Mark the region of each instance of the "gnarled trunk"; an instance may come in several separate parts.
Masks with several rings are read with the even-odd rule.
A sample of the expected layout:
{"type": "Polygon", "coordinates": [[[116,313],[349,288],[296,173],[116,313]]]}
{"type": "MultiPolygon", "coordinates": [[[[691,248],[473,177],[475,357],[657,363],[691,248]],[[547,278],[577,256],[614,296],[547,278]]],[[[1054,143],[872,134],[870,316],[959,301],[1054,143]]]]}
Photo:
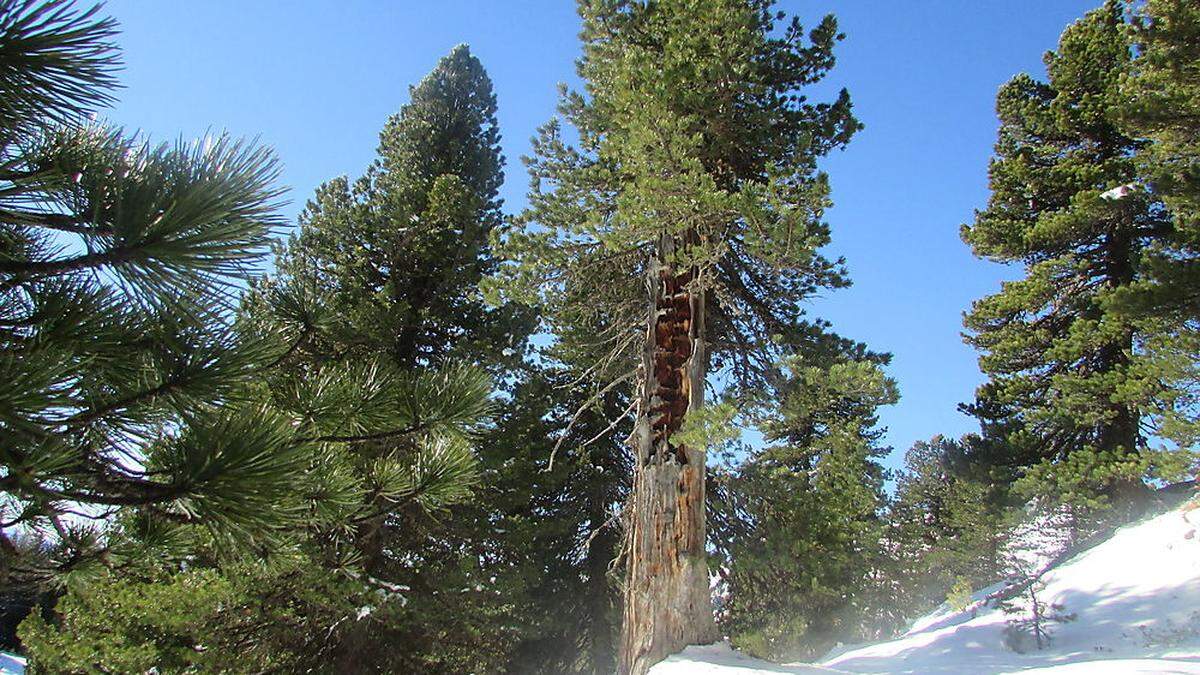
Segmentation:
{"type": "Polygon", "coordinates": [[[689,412],[702,406],[707,362],[704,338],[705,295],[695,282],[695,269],[680,271],[662,263],[651,265],[648,282],[651,308],[648,324],[639,412],[632,439],[635,452],[634,489],[627,507],[626,572],[622,632],[618,671],[621,675],[642,675],[655,663],[691,644],[712,643],[716,638],[705,555],[705,450],[675,444],[672,438],[689,412]]]}

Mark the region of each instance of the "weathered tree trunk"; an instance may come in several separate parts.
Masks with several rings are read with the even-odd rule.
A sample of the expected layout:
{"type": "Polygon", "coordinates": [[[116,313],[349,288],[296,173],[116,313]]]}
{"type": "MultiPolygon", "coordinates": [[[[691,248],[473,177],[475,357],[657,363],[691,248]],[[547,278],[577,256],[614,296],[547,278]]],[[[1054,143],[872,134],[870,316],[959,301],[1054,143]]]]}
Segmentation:
{"type": "MultiPolygon", "coordinates": [[[[655,663],[691,644],[712,643],[716,638],[705,555],[705,449],[673,444],[672,434],[679,430],[687,413],[702,406],[707,362],[704,337],[705,297],[693,269],[681,271],[657,262],[649,270],[650,313],[643,359],[644,370],[639,411],[632,438],[635,454],[633,491],[627,508],[626,571],[622,632],[618,671],[622,675],[642,675],[655,663]]],[[[670,260],[670,240],[665,243],[663,259],[670,260]]]]}

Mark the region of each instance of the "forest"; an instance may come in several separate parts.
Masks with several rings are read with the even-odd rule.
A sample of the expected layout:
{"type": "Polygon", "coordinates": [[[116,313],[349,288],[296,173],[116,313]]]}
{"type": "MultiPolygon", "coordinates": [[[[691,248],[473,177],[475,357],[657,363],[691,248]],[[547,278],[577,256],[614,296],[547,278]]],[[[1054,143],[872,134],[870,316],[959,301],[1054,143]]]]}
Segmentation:
{"type": "Polygon", "coordinates": [[[0,647],[28,660],[28,673],[557,673],[641,675],[684,647],[724,640],[742,653],[776,662],[814,661],[838,645],[890,639],[919,615],[1004,579],[1037,580],[1028,552],[1053,559],[1192,497],[1200,432],[1200,6],[1192,0],[1109,0],[1065,27],[1041,74],[1018,74],[998,89],[988,197],[958,234],[974,257],[1006,265],[1015,277],[965,309],[961,328],[986,380],[962,406],[979,430],[917,441],[893,470],[879,412],[902,395],[885,347],[848,339],[812,303],[851,284],[848,262],[833,253],[832,185],[855,177],[826,174],[823,162],[861,132],[851,88],[827,87],[843,35],[833,14],[809,26],[768,0],[578,0],[581,87],[564,87],[518,169],[502,155],[497,98],[485,64],[465,44],[427,57],[432,68],[379,130],[375,159],[352,176],[329,175],[293,222],[282,215],[281,164],[270,147],[223,132],[159,143],[104,119],[121,88],[121,29],[102,7],[71,0],[0,0],[0,440],[0,647]],[[499,193],[504,182],[528,178],[527,206],[509,211],[499,193]]]}

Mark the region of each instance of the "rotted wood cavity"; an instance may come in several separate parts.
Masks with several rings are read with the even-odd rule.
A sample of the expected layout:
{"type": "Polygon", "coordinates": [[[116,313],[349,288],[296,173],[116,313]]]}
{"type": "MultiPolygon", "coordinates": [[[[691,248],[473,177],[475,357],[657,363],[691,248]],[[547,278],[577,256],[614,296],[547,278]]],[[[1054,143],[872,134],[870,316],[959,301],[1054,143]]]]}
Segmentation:
{"type": "Polygon", "coordinates": [[[646,459],[662,461],[673,459],[682,465],[688,462],[687,452],[671,442],[672,435],[680,429],[691,402],[691,381],[687,368],[688,362],[694,355],[693,314],[693,300],[690,288],[695,274],[690,270],[680,274],[673,274],[668,268],[659,272],[656,312],[653,331],[654,345],[652,356],[653,382],[650,411],[654,454],[646,459]]]}

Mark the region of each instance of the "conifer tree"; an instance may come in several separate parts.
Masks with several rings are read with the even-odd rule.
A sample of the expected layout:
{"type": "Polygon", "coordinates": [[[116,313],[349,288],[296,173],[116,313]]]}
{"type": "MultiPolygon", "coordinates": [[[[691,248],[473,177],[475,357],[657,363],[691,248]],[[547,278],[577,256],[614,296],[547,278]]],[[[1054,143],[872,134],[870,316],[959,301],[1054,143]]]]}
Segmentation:
{"type": "Polygon", "coordinates": [[[300,216],[299,231],[280,252],[277,277],[269,283],[280,285],[297,284],[311,291],[338,321],[300,348],[306,360],[385,354],[398,366],[409,367],[453,359],[512,367],[519,362],[528,319],[513,306],[489,310],[476,286],[494,267],[487,237],[502,219],[498,192],[504,176],[495,98],[486,70],[465,44],[452,49],[420,83],[410,88],[410,101],[386,122],[381,132],[377,158],[360,179],[336,178],[321,186],[300,216]]]}
{"type": "MultiPolygon", "coordinates": [[[[495,96],[484,67],[462,44],[440,60],[428,76],[410,90],[410,100],[383,126],[376,160],[357,181],[341,177],[322,185],[301,215],[299,231],[279,251],[277,274],[259,282],[246,307],[250,322],[270,329],[291,316],[278,312],[277,296],[304,298],[304,303],[321,308],[319,318],[305,317],[308,328],[263,392],[269,398],[332,367],[375,364],[403,373],[458,372],[466,363],[496,376],[480,383],[482,396],[493,394],[497,381],[512,394],[526,377],[522,360],[530,324],[527,312],[515,306],[485,307],[477,286],[494,265],[487,236],[501,219],[498,191],[503,179],[495,96]]],[[[511,471],[512,454],[523,450],[509,428],[508,414],[476,423],[464,443],[424,448],[422,436],[356,439],[346,451],[349,474],[371,486],[386,478],[392,464],[418,466],[443,487],[426,501],[375,489],[353,519],[353,536],[318,536],[321,563],[335,567],[349,554],[369,578],[410,588],[403,608],[393,607],[343,634],[338,667],[430,672],[492,671],[505,661],[520,635],[497,617],[524,601],[522,583],[510,569],[519,555],[497,531],[506,517],[499,502],[483,502],[483,494],[494,497],[511,471]],[[398,642],[423,645],[403,652],[383,647],[398,642]],[[456,593],[453,605],[442,599],[456,593]]],[[[521,504],[528,504],[531,486],[523,486],[521,504]]]]}
{"type": "MultiPolygon", "coordinates": [[[[453,49],[410,93],[410,102],[387,121],[380,135],[379,157],[353,185],[343,176],[321,186],[302,214],[299,230],[279,252],[278,274],[261,282],[249,305],[250,315],[263,314],[257,307],[274,292],[302,294],[321,307],[325,320],[302,340],[285,364],[287,379],[303,378],[323,363],[381,359],[398,368],[409,370],[441,364],[450,359],[492,367],[519,364],[526,325],[513,308],[487,309],[476,286],[492,265],[486,237],[500,221],[499,187],[503,179],[495,98],[485,70],[464,44],[453,49]]],[[[360,525],[366,557],[380,563],[386,517],[382,512],[377,519],[360,525]]],[[[368,456],[395,452],[396,448],[368,443],[357,448],[368,456]]]]}
{"type": "Polygon", "coordinates": [[[86,119],[85,114],[111,101],[118,55],[113,44],[115,22],[64,1],[0,1],[0,307],[0,374],[7,383],[0,395],[0,462],[3,466],[0,544],[4,585],[38,582],[98,559],[114,562],[101,531],[105,516],[121,508],[138,508],[168,519],[206,523],[226,534],[261,535],[295,515],[274,507],[302,470],[304,444],[283,418],[230,405],[235,390],[278,355],[270,340],[244,340],[234,331],[228,309],[236,286],[264,256],[280,191],[272,185],[278,169],[269,151],[224,137],[199,142],[151,145],[116,128],[86,119]]]}
{"type": "Polygon", "coordinates": [[[540,369],[518,387],[513,400],[518,404],[506,406],[496,426],[505,431],[486,447],[485,465],[496,467],[488,488],[488,502],[502,517],[495,521],[494,536],[528,586],[511,595],[525,624],[507,667],[508,672],[610,674],[614,671],[620,620],[619,584],[611,565],[620,551],[620,528],[616,520],[619,505],[627,495],[630,461],[620,438],[608,431],[609,421],[628,407],[629,391],[612,391],[576,418],[575,413],[591,394],[574,383],[581,369],[560,363],[540,369]]]}
{"type": "Polygon", "coordinates": [[[1130,28],[1136,54],[1121,85],[1122,98],[1117,110],[1127,134],[1150,141],[1137,160],[1144,182],[1140,187],[1162,200],[1171,212],[1171,226],[1143,252],[1140,279],[1114,295],[1111,305],[1114,311],[1142,324],[1143,330],[1152,336],[1144,343],[1144,378],[1154,378],[1167,383],[1167,390],[1152,408],[1155,435],[1174,441],[1181,448],[1195,447],[1200,438],[1200,416],[1196,415],[1200,392],[1200,266],[1200,136],[1200,7],[1190,2],[1173,0],[1154,0],[1137,7],[1130,28]]]}
{"type": "Polygon", "coordinates": [[[650,1],[585,0],[579,4],[585,53],[578,65],[585,92],[563,94],[562,113],[580,136],[573,146],[564,137],[558,119],[542,129],[529,164],[533,183],[531,206],[506,238],[505,247],[515,265],[504,267],[496,289],[540,305],[549,331],[570,323],[599,326],[591,338],[605,353],[588,375],[597,394],[635,383],[634,486],[626,511],[624,616],[619,673],[639,673],[684,645],[715,640],[705,560],[705,415],[700,414],[711,371],[727,370],[738,392],[769,390],[780,377],[777,362],[785,347],[815,340],[824,327],[802,319],[801,302],[819,288],[844,285],[840,266],[816,252],[830,237],[822,216],[828,205],[828,183],[816,167],[817,158],[847,142],[857,128],[845,91],[832,103],[810,104],[799,90],[821,79],[833,64],[832,47],[840,36],[830,16],[806,36],[797,20],[785,21],[766,0],[650,1]]]}
{"type": "Polygon", "coordinates": [[[1130,28],[1136,54],[1121,85],[1122,98],[1118,112],[1126,130],[1132,136],[1149,139],[1151,143],[1140,156],[1140,164],[1152,190],[1167,204],[1175,220],[1175,232],[1159,243],[1163,248],[1153,251],[1156,263],[1149,271],[1158,276],[1160,285],[1174,288],[1175,304],[1188,307],[1193,315],[1197,314],[1197,291],[1200,287],[1200,270],[1196,250],[1200,235],[1200,64],[1200,7],[1185,0],[1150,0],[1138,8],[1130,28]]]}
{"type": "Polygon", "coordinates": [[[1047,83],[1021,74],[1002,87],[996,101],[1001,123],[995,156],[990,167],[991,197],[987,208],[977,213],[974,224],[962,227],[962,237],[981,258],[1025,265],[1025,278],[1004,284],[1001,292],[977,301],[965,318],[969,342],[982,352],[979,365],[990,376],[970,408],[991,430],[1003,430],[1014,447],[1036,448],[1037,460],[1025,470],[1024,484],[1049,499],[1096,507],[1115,502],[1136,510],[1148,497],[1143,481],[1154,460],[1147,443],[1146,414],[1171,394],[1156,378],[1143,376],[1140,347],[1149,336],[1135,323],[1111,308],[1110,298],[1143,278],[1142,254],[1171,231],[1170,218],[1162,204],[1142,190],[1132,188],[1142,177],[1137,163],[1146,143],[1125,134],[1115,116],[1121,77],[1131,59],[1121,3],[1112,0],[1066,29],[1056,51],[1046,54],[1047,83]]]}
{"type": "Polygon", "coordinates": [[[981,437],[969,435],[959,440],[936,436],[929,441],[918,441],[907,451],[903,468],[897,476],[896,493],[888,515],[895,567],[891,572],[897,581],[896,603],[902,615],[923,612],[943,601],[956,588],[975,589],[990,585],[1003,576],[1001,553],[1012,514],[1008,487],[1012,481],[1012,473],[991,460],[989,449],[981,437]]]}
{"type": "Polygon", "coordinates": [[[881,372],[881,356],[867,355],[856,361],[836,352],[822,359],[793,359],[777,415],[764,421],[764,433],[769,445],[732,467],[717,483],[711,536],[721,560],[719,574],[726,599],[721,610],[722,627],[737,648],[761,657],[784,661],[816,658],[838,642],[861,641],[877,636],[878,624],[895,597],[881,592],[880,573],[884,557],[884,471],[878,460],[888,451],[878,444],[883,432],[877,426],[877,409],[898,399],[895,384],[881,372]]]}

